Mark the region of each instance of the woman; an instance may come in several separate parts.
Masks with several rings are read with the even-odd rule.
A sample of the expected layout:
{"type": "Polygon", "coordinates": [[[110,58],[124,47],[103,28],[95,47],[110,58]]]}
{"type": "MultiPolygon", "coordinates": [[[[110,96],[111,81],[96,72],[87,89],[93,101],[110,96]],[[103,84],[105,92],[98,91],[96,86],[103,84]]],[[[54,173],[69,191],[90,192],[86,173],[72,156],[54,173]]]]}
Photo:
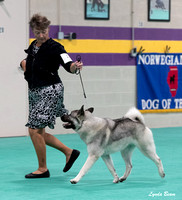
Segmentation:
{"type": "Polygon", "coordinates": [[[62,45],[56,42],[49,37],[49,29],[50,21],[45,17],[38,14],[34,14],[29,23],[32,30],[36,39],[31,44],[25,52],[28,54],[26,59],[22,60],[20,64],[24,72],[25,79],[27,80],[29,89],[29,116],[27,125],[29,132],[29,134],[33,143],[37,156],[39,165],[37,170],[29,174],[25,175],[25,178],[41,178],[50,177],[50,174],[46,164],[46,145],[48,145],[59,150],[65,154],[66,158],[66,164],[63,170],[65,173],[70,169],[74,162],[78,157],[80,153],[78,150],[73,150],[66,146],[60,141],[55,137],[51,135],[45,131],[45,127],[54,128],[56,117],[65,117],[63,116],[69,112],[65,108],[63,102],[63,96],[64,90],[63,85],[60,78],[58,74],[59,65],[61,64],[68,72],[72,73],[76,73],[76,71],[82,69],[83,63],[81,62],[73,62],[67,53],[62,45]]]}

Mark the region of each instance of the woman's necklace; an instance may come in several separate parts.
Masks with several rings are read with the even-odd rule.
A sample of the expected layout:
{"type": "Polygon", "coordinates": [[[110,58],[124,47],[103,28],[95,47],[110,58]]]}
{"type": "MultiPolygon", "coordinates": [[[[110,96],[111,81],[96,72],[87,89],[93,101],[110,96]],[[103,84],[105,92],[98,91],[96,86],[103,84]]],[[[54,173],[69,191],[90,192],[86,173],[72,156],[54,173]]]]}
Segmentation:
{"type": "Polygon", "coordinates": [[[33,46],[33,53],[34,55],[37,54],[37,53],[40,48],[40,45],[39,48],[36,44],[38,43],[36,41],[35,44],[33,46]]]}

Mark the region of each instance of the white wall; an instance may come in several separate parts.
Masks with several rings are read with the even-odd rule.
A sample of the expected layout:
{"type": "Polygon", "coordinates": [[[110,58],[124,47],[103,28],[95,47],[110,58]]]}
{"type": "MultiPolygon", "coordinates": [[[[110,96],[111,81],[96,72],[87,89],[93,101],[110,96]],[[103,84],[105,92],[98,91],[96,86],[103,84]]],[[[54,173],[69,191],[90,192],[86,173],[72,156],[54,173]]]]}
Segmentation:
{"type": "Polygon", "coordinates": [[[26,135],[27,132],[24,126],[26,119],[27,106],[26,89],[26,84],[23,79],[23,75],[18,71],[18,67],[21,59],[23,59],[25,55],[23,51],[27,45],[28,41],[27,19],[28,17],[28,0],[6,0],[2,3],[0,3],[0,27],[3,27],[4,31],[0,33],[0,125],[1,129],[0,133],[0,137],[17,136],[26,135]]]}
{"type": "Polygon", "coordinates": [[[148,22],[148,0],[110,0],[110,20],[84,20],[84,0],[30,0],[30,15],[38,12],[43,14],[47,16],[51,21],[53,25],[58,25],[87,26],[96,26],[119,27],[131,27],[131,2],[134,1],[134,26],[137,27],[141,27],[150,28],[175,28],[177,29],[182,28],[182,22],[181,24],[182,16],[181,14],[182,6],[181,0],[171,0],[171,21],[167,23],[159,22],[148,22]]]}

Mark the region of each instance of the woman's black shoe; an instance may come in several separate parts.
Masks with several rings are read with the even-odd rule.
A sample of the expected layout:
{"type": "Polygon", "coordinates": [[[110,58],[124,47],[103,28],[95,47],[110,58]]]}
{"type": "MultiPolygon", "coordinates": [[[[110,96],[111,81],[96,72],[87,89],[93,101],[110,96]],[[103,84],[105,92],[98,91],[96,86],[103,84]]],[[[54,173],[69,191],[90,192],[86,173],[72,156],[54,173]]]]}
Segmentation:
{"type": "Polygon", "coordinates": [[[41,174],[34,174],[32,173],[25,175],[25,178],[46,178],[50,177],[50,174],[48,169],[47,171],[41,174]]]}
{"type": "Polygon", "coordinates": [[[73,149],[72,153],[69,160],[66,164],[63,170],[63,172],[67,172],[72,166],[75,161],[78,157],[80,153],[80,151],[73,149]]]}

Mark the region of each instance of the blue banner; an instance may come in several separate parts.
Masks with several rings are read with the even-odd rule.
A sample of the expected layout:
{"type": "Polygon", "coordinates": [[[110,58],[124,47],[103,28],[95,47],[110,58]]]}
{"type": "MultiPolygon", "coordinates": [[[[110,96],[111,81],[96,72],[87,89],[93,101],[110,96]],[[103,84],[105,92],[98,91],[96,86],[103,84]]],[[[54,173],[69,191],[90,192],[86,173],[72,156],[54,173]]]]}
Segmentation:
{"type": "Polygon", "coordinates": [[[153,53],[147,54],[149,53],[145,53],[137,56],[137,105],[138,109],[144,112],[182,112],[182,54],[169,54],[153,53]]]}

